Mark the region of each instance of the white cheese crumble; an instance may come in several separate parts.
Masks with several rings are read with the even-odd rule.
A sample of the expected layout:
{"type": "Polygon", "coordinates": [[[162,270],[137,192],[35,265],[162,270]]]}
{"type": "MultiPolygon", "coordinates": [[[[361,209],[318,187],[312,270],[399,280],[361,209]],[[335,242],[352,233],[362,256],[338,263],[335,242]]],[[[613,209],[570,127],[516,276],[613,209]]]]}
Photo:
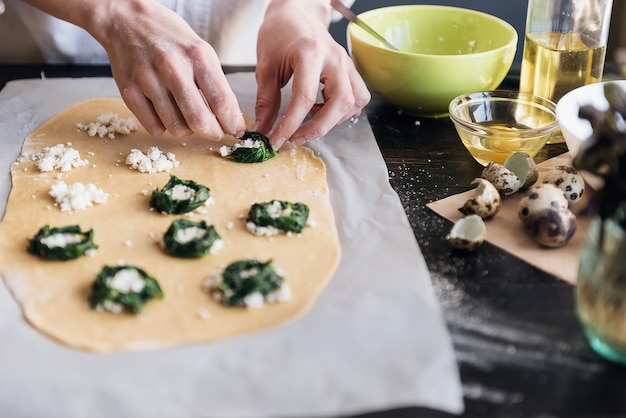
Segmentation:
{"type": "Polygon", "coordinates": [[[112,277],[108,278],[107,285],[111,288],[125,294],[128,293],[139,293],[145,288],[145,281],[138,271],[133,269],[121,269],[112,277]]]}
{"type": "Polygon", "coordinates": [[[41,239],[41,243],[45,245],[49,248],[64,247],[73,244],[77,244],[83,241],[84,237],[80,234],[70,233],[56,233],[41,239]]]}
{"type": "Polygon", "coordinates": [[[108,198],[108,194],[91,183],[88,184],[76,183],[69,185],[62,181],[56,181],[51,187],[49,193],[55,200],[56,204],[62,211],[83,210],[88,207],[92,207],[94,203],[98,204],[102,204],[106,202],[108,198]]]}
{"type": "MultiPolygon", "coordinates": [[[[290,300],[292,296],[292,291],[284,281],[280,288],[264,297],[260,292],[255,292],[250,294],[243,299],[244,305],[249,309],[260,309],[267,303],[277,303],[286,302],[290,300]]],[[[213,300],[217,302],[222,302],[223,298],[232,296],[232,291],[229,290],[223,293],[217,289],[219,285],[223,280],[222,273],[214,273],[205,280],[204,285],[211,295],[213,300]]],[[[256,267],[240,272],[241,279],[246,279],[256,275],[260,272],[256,267]]],[[[277,271],[277,273],[282,276],[282,272],[277,271]]]]}
{"type": "Polygon", "coordinates": [[[207,310],[202,308],[198,310],[198,316],[202,319],[209,319],[210,317],[210,312],[207,310]]]}
{"type": "Polygon", "coordinates": [[[219,152],[222,157],[226,157],[232,154],[236,149],[241,148],[259,148],[263,146],[263,142],[259,140],[254,140],[249,138],[236,143],[231,147],[225,145],[220,147],[219,152]]]}
{"type": "Polygon", "coordinates": [[[206,234],[208,230],[194,226],[186,228],[177,230],[175,237],[175,241],[181,244],[185,244],[197,239],[203,238],[206,234]]]}
{"type": "Polygon", "coordinates": [[[76,124],[77,128],[86,132],[91,137],[97,136],[101,138],[107,137],[114,140],[116,134],[127,135],[137,130],[137,123],[135,119],[131,117],[127,118],[120,118],[118,114],[111,113],[102,114],[97,117],[95,122],[84,124],[80,122],[76,124]]]}
{"type": "Polygon", "coordinates": [[[270,225],[266,226],[259,226],[252,222],[246,222],[246,229],[254,235],[259,236],[266,236],[270,237],[276,235],[282,232],[278,229],[270,225]]]}
{"type": "Polygon", "coordinates": [[[221,239],[219,239],[214,241],[209,250],[210,254],[214,255],[218,253],[224,246],[224,241],[221,239]]]}
{"type": "Polygon", "coordinates": [[[189,200],[196,195],[196,190],[188,186],[181,184],[176,184],[175,186],[165,191],[165,194],[170,196],[174,200],[189,200]]]}
{"type": "Polygon", "coordinates": [[[131,168],[143,173],[148,173],[169,172],[173,167],[178,167],[179,163],[176,159],[175,154],[170,152],[164,154],[155,146],[149,149],[145,154],[141,151],[137,149],[132,149],[130,154],[126,158],[125,163],[131,168]]]}
{"type": "Polygon", "coordinates": [[[36,155],[36,164],[40,171],[45,172],[56,170],[64,172],[68,171],[75,167],[79,167],[87,165],[88,161],[81,158],[79,152],[72,148],[67,148],[62,144],[58,144],[54,146],[44,148],[42,152],[36,155]]]}

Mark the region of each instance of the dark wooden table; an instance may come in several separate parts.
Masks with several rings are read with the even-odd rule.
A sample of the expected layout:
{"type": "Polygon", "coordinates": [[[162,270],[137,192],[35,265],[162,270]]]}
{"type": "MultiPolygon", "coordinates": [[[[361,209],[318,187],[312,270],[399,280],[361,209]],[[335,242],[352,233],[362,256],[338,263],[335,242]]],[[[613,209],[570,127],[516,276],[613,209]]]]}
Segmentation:
{"type": "MultiPolygon", "coordinates": [[[[586,342],[575,314],[572,287],[487,243],[471,254],[453,251],[443,238],[452,224],[424,207],[427,203],[470,189],[470,183],[482,170],[463,147],[449,119],[418,119],[401,113],[375,96],[367,109],[367,114],[389,170],[390,182],[399,195],[427,263],[449,327],[458,361],[465,395],[467,417],[481,416],[516,417],[626,416],[626,368],[606,362],[595,354],[586,342]]],[[[0,88],[10,79],[57,76],[74,77],[111,75],[108,67],[44,66],[0,65],[0,88]]],[[[420,408],[406,408],[364,415],[362,417],[448,417],[452,415],[420,408]]],[[[549,145],[536,158],[543,160],[567,151],[565,145],[549,145]]],[[[517,89],[517,79],[513,76],[504,81],[503,88],[517,89]]]]}

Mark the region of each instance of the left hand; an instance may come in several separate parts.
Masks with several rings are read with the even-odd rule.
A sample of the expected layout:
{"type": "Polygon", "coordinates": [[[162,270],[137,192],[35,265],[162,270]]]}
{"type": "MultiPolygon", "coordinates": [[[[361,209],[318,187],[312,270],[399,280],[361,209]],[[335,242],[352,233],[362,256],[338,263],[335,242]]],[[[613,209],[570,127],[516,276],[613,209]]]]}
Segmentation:
{"type": "Polygon", "coordinates": [[[298,146],[327,134],[335,125],[358,115],[372,97],[344,48],[335,41],[327,30],[330,20],[330,3],[324,0],[274,0],[268,7],[265,18],[260,30],[257,50],[258,60],[256,74],[258,86],[256,105],[256,130],[269,133],[277,119],[281,103],[281,90],[293,76],[292,93],[284,114],[269,136],[273,148],[278,149],[289,139],[298,146]],[[323,86],[322,95],[325,103],[316,103],[320,82],[323,86]],[[303,124],[304,119],[309,115],[313,117],[303,124]]]}

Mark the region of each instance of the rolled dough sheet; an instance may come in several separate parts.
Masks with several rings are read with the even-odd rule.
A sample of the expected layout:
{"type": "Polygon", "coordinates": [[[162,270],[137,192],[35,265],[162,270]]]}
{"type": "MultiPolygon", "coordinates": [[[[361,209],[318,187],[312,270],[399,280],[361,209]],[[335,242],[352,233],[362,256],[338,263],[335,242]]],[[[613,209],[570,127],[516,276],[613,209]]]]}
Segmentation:
{"type": "MultiPolygon", "coordinates": [[[[340,260],[340,248],[328,191],[324,163],[308,149],[287,144],[274,159],[258,164],[242,164],[219,155],[219,145],[195,136],[179,139],[166,135],[153,138],[141,128],[127,136],[117,135],[114,139],[91,137],[76,128],[76,122],[90,123],[102,114],[113,112],[124,118],[133,116],[119,98],[96,98],[75,105],[48,120],[26,138],[22,151],[30,155],[60,143],[78,150],[90,164],[64,172],[41,172],[29,158],[14,164],[11,169],[13,185],[0,229],[0,266],[3,278],[21,307],[25,318],[40,331],[65,344],[86,350],[107,351],[156,348],[231,337],[261,331],[295,319],[307,311],[332,277],[340,260]],[[226,244],[217,254],[197,259],[181,259],[166,255],[160,247],[162,236],[176,216],[150,211],[149,204],[151,191],[167,182],[171,174],[209,186],[215,203],[185,216],[214,225],[226,244]],[[203,289],[203,281],[213,272],[220,271],[230,262],[254,257],[262,261],[272,260],[275,267],[282,270],[292,293],[290,302],[266,305],[263,309],[226,308],[211,299],[203,289]],[[90,311],[86,304],[92,283],[103,265],[133,264],[145,270],[159,281],[166,295],[164,299],[149,302],[140,315],[90,311]],[[272,199],[306,203],[310,208],[310,218],[317,224],[294,236],[256,237],[246,231],[244,217],[251,204],[272,199]],[[44,261],[26,252],[27,240],[45,225],[60,227],[76,224],[95,231],[94,241],[100,246],[95,255],[65,262],[44,261]],[[78,211],[62,212],[48,194],[51,185],[60,179],[69,185],[76,182],[93,184],[110,194],[106,203],[78,211]],[[168,173],[143,174],[125,165],[125,158],[134,147],[144,152],[156,145],[161,151],[174,153],[180,164],[168,173]]],[[[224,143],[232,143],[234,138],[226,138],[224,143]]]]}

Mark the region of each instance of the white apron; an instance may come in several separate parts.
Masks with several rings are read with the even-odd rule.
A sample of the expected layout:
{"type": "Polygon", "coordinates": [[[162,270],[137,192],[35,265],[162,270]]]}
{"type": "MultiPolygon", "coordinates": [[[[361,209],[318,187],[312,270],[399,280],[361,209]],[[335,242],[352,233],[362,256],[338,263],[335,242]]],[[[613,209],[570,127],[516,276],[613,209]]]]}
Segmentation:
{"type": "MultiPolygon", "coordinates": [[[[157,0],[162,4],[181,15],[199,35],[213,46],[224,65],[254,65],[256,61],[256,43],[258,30],[263,18],[269,0],[157,0]]],[[[108,58],[103,48],[85,30],[67,22],[57,19],[19,0],[3,0],[11,5],[33,37],[46,62],[51,63],[108,64],[108,58]]],[[[11,41],[20,42],[19,38],[11,41]]]]}

